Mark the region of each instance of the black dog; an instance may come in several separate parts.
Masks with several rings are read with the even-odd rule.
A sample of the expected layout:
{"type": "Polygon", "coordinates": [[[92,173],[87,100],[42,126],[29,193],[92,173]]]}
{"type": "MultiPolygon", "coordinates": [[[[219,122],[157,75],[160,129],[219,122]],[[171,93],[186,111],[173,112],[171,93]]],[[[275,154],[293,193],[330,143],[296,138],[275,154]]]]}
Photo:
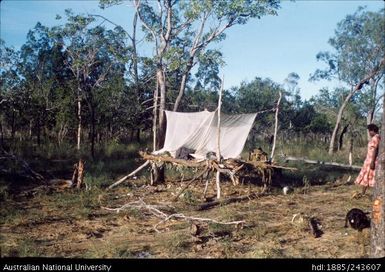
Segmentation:
{"type": "Polygon", "coordinates": [[[309,226],[312,233],[315,238],[317,238],[321,237],[324,232],[321,230],[322,226],[320,220],[318,218],[312,217],[309,220],[309,226]]]}
{"type": "Polygon", "coordinates": [[[345,220],[345,226],[343,227],[347,228],[348,226],[348,221],[352,228],[359,231],[360,233],[365,228],[369,228],[370,226],[370,220],[367,216],[368,213],[366,213],[359,209],[355,208],[352,208],[347,214],[345,220]]]}

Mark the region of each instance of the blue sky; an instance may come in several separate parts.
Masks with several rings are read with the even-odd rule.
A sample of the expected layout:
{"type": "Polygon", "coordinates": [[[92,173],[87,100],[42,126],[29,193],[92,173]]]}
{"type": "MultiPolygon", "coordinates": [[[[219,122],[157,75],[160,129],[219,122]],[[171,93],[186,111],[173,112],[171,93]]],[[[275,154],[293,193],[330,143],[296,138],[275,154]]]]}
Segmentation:
{"type": "MultiPolygon", "coordinates": [[[[281,84],[290,72],[296,72],[301,78],[299,84],[301,91],[301,96],[307,99],[318,92],[320,88],[327,86],[331,88],[343,85],[337,81],[330,82],[326,81],[312,82],[308,81],[310,74],[324,65],[316,61],[316,54],[321,51],[332,50],[326,41],[333,36],[337,23],[347,15],[355,12],[359,6],[366,6],[367,10],[378,11],[384,6],[384,0],[349,1],[345,0],[337,1],[307,1],[303,0],[294,2],[290,1],[283,1],[277,16],[263,17],[259,20],[251,20],[246,25],[236,26],[226,32],[227,36],[226,40],[215,46],[223,52],[226,65],[221,72],[225,78],[225,88],[238,85],[243,81],[250,81],[257,76],[264,78],[267,77],[281,84]]],[[[97,1],[86,0],[80,1],[60,1],[52,0],[48,1],[28,0],[2,0],[0,4],[0,20],[1,24],[0,37],[9,45],[18,48],[24,43],[28,31],[39,21],[44,25],[51,26],[57,23],[55,19],[56,14],[63,14],[65,8],[70,8],[75,12],[84,13],[101,14],[129,30],[133,9],[128,2],[122,5],[104,10],[99,9],[97,1]]],[[[149,50],[142,47],[142,54],[149,50]]]]}

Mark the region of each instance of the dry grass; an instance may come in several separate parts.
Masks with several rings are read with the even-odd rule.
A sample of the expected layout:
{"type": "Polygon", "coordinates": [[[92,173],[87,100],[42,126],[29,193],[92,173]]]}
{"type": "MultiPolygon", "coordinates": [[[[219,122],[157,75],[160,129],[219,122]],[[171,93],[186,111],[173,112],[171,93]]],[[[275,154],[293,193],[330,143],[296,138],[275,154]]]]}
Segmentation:
{"type": "MultiPolygon", "coordinates": [[[[189,189],[187,194],[176,203],[171,203],[177,211],[189,215],[212,218],[223,221],[238,220],[246,220],[243,228],[210,224],[203,225],[203,231],[197,236],[190,235],[190,222],[172,220],[159,226],[160,233],[155,232],[153,226],[160,220],[150,214],[135,210],[129,210],[116,214],[101,209],[99,201],[101,194],[103,206],[116,207],[141,198],[148,203],[170,202],[171,197],[182,185],[176,182],[158,186],[121,187],[109,193],[96,189],[90,192],[41,193],[31,197],[8,198],[3,201],[1,211],[1,256],[39,256],[62,257],[107,258],[289,258],[354,258],[367,256],[369,239],[369,231],[364,231],[363,243],[359,243],[354,230],[344,228],[344,218],[348,210],[354,207],[366,210],[370,209],[370,198],[366,197],[359,199],[351,199],[352,194],[357,188],[350,183],[346,185],[346,176],[334,182],[316,186],[298,187],[290,195],[283,195],[279,189],[273,189],[267,195],[248,201],[221,206],[209,210],[198,212],[193,209],[195,203],[202,202],[203,184],[196,184],[189,189]],[[291,222],[294,213],[306,216],[315,216],[321,220],[324,233],[321,238],[314,238],[305,225],[298,225],[291,222]]],[[[229,183],[225,183],[222,188],[224,197],[247,194],[260,189],[254,185],[240,185],[236,188],[229,183]]],[[[214,183],[209,186],[208,196],[215,196],[214,183]]]]}

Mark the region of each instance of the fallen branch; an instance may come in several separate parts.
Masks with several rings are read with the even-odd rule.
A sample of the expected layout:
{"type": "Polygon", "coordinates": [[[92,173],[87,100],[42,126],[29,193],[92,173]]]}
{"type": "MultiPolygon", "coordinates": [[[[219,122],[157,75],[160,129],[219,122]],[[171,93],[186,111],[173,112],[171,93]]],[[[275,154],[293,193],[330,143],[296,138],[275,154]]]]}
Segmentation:
{"type": "Polygon", "coordinates": [[[157,226],[173,218],[178,219],[182,219],[186,221],[194,221],[207,222],[222,225],[238,225],[246,222],[243,220],[226,222],[218,221],[214,219],[197,217],[190,216],[186,216],[183,214],[171,214],[163,220],[158,223],[154,226],[154,228],[158,233],[159,231],[158,229],[157,231],[157,226]]]}
{"type": "Polygon", "coordinates": [[[251,200],[261,195],[253,193],[246,196],[232,197],[227,199],[214,201],[212,202],[202,204],[198,206],[197,206],[195,210],[200,211],[209,209],[219,205],[224,205],[236,202],[240,202],[246,200],[251,200]]]}
{"type": "Polygon", "coordinates": [[[348,165],[339,163],[331,162],[318,161],[314,160],[309,160],[304,158],[300,158],[288,156],[283,158],[287,161],[301,161],[305,163],[312,164],[324,165],[328,166],[332,166],[346,169],[351,170],[361,170],[361,166],[352,165],[348,165]]]}
{"type": "Polygon", "coordinates": [[[173,163],[184,166],[189,167],[202,167],[206,165],[206,162],[204,161],[199,161],[187,160],[172,158],[174,157],[156,155],[150,154],[140,151],[139,154],[146,160],[156,161],[160,162],[160,161],[164,162],[173,163]]]}
{"type": "Polygon", "coordinates": [[[7,152],[3,149],[1,148],[0,152],[1,158],[0,156],[0,161],[2,161],[0,165],[0,172],[4,174],[12,174],[15,172],[11,170],[13,169],[7,168],[7,161],[13,161],[13,164],[17,166],[18,165],[21,167],[24,172],[25,173],[16,173],[24,177],[32,179],[38,181],[43,181],[45,178],[40,174],[34,171],[31,167],[26,161],[19,157],[13,154],[7,152]]]}
{"type": "Polygon", "coordinates": [[[142,209],[146,210],[152,213],[155,217],[163,219],[161,221],[154,225],[154,231],[161,232],[156,228],[160,225],[172,219],[181,219],[187,221],[192,221],[209,222],[222,225],[238,225],[246,222],[244,220],[227,222],[224,222],[209,218],[204,218],[192,216],[187,216],[181,213],[174,213],[169,215],[159,209],[166,207],[170,207],[166,205],[151,205],[147,204],[140,198],[139,201],[131,202],[124,205],[118,208],[114,208],[102,207],[103,209],[111,211],[116,211],[118,214],[122,210],[127,209],[131,209],[133,208],[141,210],[142,209]]]}
{"type": "Polygon", "coordinates": [[[120,179],[113,184],[108,187],[107,190],[112,188],[118,185],[127,179],[135,175],[136,174],[148,165],[150,164],[150,161],[146,161],[145,163],[140,166],[135,170],[129,174],[120,179]]]}

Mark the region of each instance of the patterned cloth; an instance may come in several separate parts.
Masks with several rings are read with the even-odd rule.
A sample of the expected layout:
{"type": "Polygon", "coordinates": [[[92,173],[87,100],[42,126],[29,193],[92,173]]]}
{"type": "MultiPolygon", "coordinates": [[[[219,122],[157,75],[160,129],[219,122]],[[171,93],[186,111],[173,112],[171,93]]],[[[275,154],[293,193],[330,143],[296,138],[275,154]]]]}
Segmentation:
{"type": "MultiPolygon", "coordinates": [[[[374,187],[375,181],[375,170],[370,169],[370,166],[374,152],[375,152],[376,148],[378,148],[380,140],[380,137],[377,133],[376,135],[372,137],[368,144],[368,148],[367,155],[362,168],[358,176],[355,181],[355,183],[363,186],[367,186],[374,187]]],[[[377,157],[375,164],[376,167],[378,163],[378,159],[377,157]]]]}

